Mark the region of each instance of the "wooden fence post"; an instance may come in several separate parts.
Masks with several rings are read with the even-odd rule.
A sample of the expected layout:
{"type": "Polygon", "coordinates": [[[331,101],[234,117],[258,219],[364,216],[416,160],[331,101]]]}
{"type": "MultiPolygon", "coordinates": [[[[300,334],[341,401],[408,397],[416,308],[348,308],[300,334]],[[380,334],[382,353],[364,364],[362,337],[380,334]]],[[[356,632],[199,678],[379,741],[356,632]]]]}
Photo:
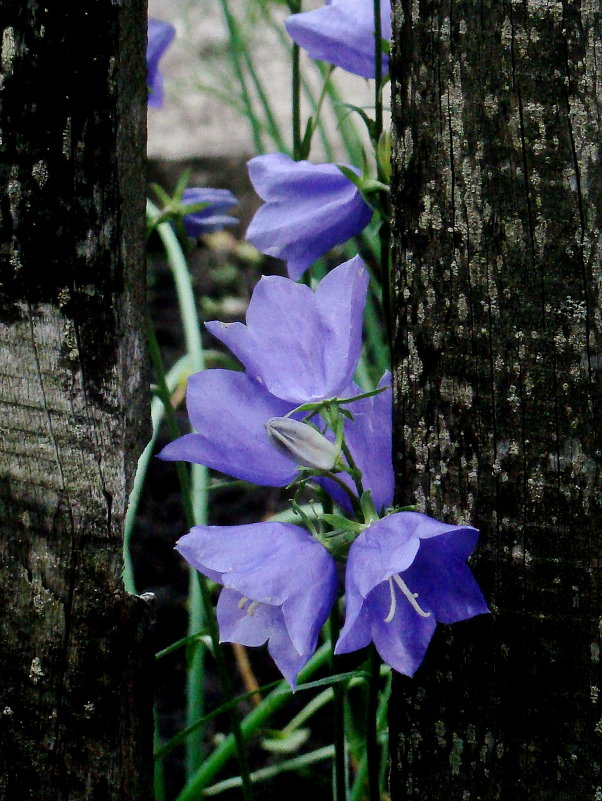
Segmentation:
{"type": "Polygon", "coordinates": [[[145,601],[125,594],[121,578],[123,522],[130,485],[148,425],[148,398],[143,328],[144,294],[144,160],[146,105],[145,52],[146,8],[143,0],[80,0],[76,3],[4,0],[1,13],[0,162],[0,633],[0,798],[45,801],[127,801],[152,798],[152,701],[147,637],[149,615],[145,601]]]}
{"type": "Polygon", "coordinates": [[[548,801],[602,800],[600,673],[601,402],[600,231],[602,216],[602,9],[598,0],[395,0],[393,57],[395,329],[394,356],[398,498],[448,522],[471,522],[483,532],[473,565],[493,614],[439,630],[416,678],[396,681],[391,705],[392,755],[391,795],[394,801],[548,801]]]}

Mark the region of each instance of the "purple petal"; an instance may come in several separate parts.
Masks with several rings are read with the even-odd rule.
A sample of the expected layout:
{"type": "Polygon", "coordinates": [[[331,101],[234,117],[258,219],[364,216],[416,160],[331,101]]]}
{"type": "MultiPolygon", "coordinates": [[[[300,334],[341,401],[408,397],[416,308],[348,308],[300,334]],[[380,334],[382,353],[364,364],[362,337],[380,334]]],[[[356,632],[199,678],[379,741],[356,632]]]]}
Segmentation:
{"type": "Polygon", "coordinates": [[[272,394],[295,404],[337,395],[349,382],[360,355],[362,318],[368,279],[367,272],[360,258],[356,257],[334,269],[321,282],[315,293],[308,287],[277,276],[263,277],[255,288],[248,308],[246,325],[239,323],[225,324],[214,321],[206,324],[211,333],[227,345],[243,364],[248,372],[272,394]]]}
{"type": "Polygon", "coordinates": [[[375,646],[384,662],[405,675],[412,676],[421,663],[436,627],[436,620],[433,614],[425,618],[418,615],[396,585],[393,585],[396,596],[395,614],[391,622],[384,622],[391,609],[391,597],[388,582],[375,588],[368,599],[372,624],[372,635],[375,646]]]}
{"type": "Polygon", "coordinates": [[[159,109],[163,104],[164,95],[163,90],[163,80],[158,68],[159,62],[165,51],[175,36],[175,28],[170,24],[160,20],[150,18],[148,22],[147,58],[147,84],[150,90],[148,104],[159,109]]]}
{"type": "Polygon", "coordinates": [[[372,641],[371,621],[369,611],[356,587],[346,583],[345,610],[345,621],[335,648],[335,654],[348,653],[367,646],[372,641]]]}
{"type": "Polygon", "coordinates": [[[272,417],[284,416],[293,406],[271,395],[244,374],[228,370],[212,369],[195,374],[188,379],[187,406],[191,423],[199,433],[186,435],[165,447],[158,457],[167,460],[184,460],[202,464],[241,479],[268,486],[285,486],[296,476],[296,466],[292,458],[276,449],[269,439],[265,430],[265,423],[272,417]]]}
{"type": "Polygon", "coordinates": [[[314,165],[306,161],[295,162],[284,154],[276,153],[256,157],[248,162],[249,176],[257,192],[266,202],[255,215],[247,232],[247,240],[262,252],[286,260],[290,278],[295,280],[320,256],[357,234],[367,225],[372,216],[372,211],[364,201],[355,185],[344,176],[335,164],[314,165]]]}
{"type": "Polygon", "coordinates": [[[279,608],[261,604],[249,614],[249,602],[243,603],[244,597],[238,592],[225,588],[220,593],[217,606],[217,618],[221,642],[233,642],[248,646],[259,646],[264,644],[269,637],[275,618],[282,617],[279,608]]]}
{"type": "Polygon", "coordinates": [[[281,614],[277,624],[272,626],[270,637],[268,643],[268,652],[283,675],[293,690],[296,688],[298,674],[310,658],[311,653],[302,655],[296,650],[288,633],[287,629],[281,614]]]}
{"type": "Polygon", "coordinates": [[[403,579],[412,592],[417,592],[419,602],[432,609],[437,621],[448,624],[469,619],[475,616],[489,611],[484,597],[472,573],[465,560],[475,547],[478,533],[475,529],[465,528],[458,528],[451,533],[443,534],[435,539],[421,540],[420,549],[413,564],[403,575],[403,579]]]}
{"type": "Polygon", "coordinates": [[[235,224],[239,221],[235,218],[222,213],[238,203],[237,199],[230,191],[223,189],[201,188],[190,188],[185,190],[182,195],[182,206],[200,203],[209,204],[204,208],[184,216],[184,223],[187,234],[191,237],[196,237],[202,234],[222,229],[226,225],[235,224]]]}
{"type": "MultiPolygon", "coordinates": [[[[372,497],[377,511],[392,504],[394,488],[394,478],[392,460],[392,392],[390,388],[380,394],[353,403],[345,407],[353,414],[353,420],[345,420],[345,438],[357,467],[361,470],[364,489],[372,490],[372,497]]],[[[318,481],[341,507],[350,512],[351,507],[348,495],[330,479],[319,479],[318,481]]],[[[361,389],[353,384],[342,393],[342,397],[349,397],[361,393],[361,389]]],[[[387,371],[383,376],[377,387],[390,386],[391,376],[387,371]]],[[[355,492],[355,485],[348,475],[342,473],[338,476],[355,492]]]]}
{"type": "Polygon", "coordinates": [[[401,513],[388,516],[369,526],[353,543],[349,552],[346,575],[346,586],[352,585],[364,599],[375,587],[393,575],[407,570],[414,560],[420,546],[420,540],[413,534],[417,523],[410,517],[416,513],[401,513]]]}
{"type": "Polygon", "coordinates": [[[268,640],[268,651],[285,678],[294,690],[298,673],[308,660],[310,654],[302,655],[297,652],[288,633],[281,610],[277,607],[261,604],[255,608],[250,608],[248,600],[239,593],[225,588],[220,594],[217,606],[217,617],[221,642],[232,642],[247,646],[261,646],[268,640]]]}
{"type": "MultiPolygon", "coordinates": [[[[297,44],[307,51],[310,57],[326,61],[365,78],[375,78],[375,64],[374,16],[372,0],[334,0],[321,8],[289,16],[285,22],[288,33],[297,44]]],[[[391,12],[390,3],[384,1],[381,5],[381,31],[383,39],[391,39],[391,12]]],[[[383,53],[383,75],[388,71],[388,57],[383,53]]]]}
{"type": "Polygon", "coordinates": [[[276,522],[264,522],[237,526],[196,526],[176,543],[176,549],[188,562],[205,575],[211,574],[215,580],[255,601],[278,606],[287,603],[287,617],[296,615],[307,621],[303,597],[309,593],[313,597],[314,611],[320,609],[324,599],[332,592],[334,561],[326,549],[303,529],[294,525],[276,522]]]}

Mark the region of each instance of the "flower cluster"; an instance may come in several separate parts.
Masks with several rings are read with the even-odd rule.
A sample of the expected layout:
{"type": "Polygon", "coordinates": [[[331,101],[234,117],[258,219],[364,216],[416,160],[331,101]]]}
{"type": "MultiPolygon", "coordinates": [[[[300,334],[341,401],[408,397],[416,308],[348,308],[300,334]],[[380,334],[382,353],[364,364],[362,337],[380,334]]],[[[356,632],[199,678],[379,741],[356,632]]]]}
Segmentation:
{"type": "MultiPolygon", "coordinates": [[[[252,294],[245,323],[208,322],[206,328],[233,352],[244,371],[212,369],[191,376],[187,387],[187,407],[194,430],[163,448],[161,459],[193,461],[255,484],[290,488],[295,497],[293,505],[305,527],[272,521],[228,527],[196,526],[176,544],[177,549],[193,567],[223,587],[216,607],[221,639],[250,646],[264,644],[292,688],[300,671],[315,650],[321,628],[334,608],[339,589],[337,562],[344,566],[345,620],[335,647],[336,654],[356,651],[373,643],[385,663],[410,677],[418,669],[438,623],[449,624],[487,612],[487,604],[466,562],[479,539],[476,528],[446,524],[418,512],[392,508],[393,488],[390,375],[386,373],[374,391],[364,391],[353,381],[362,348],[362,321],[370,277],[359,255],[337,266],[314,288],[294,282],[323,254],[361,232],[374,213],[362,195],[368,184],[354,167],[294,161],[283,153],[258,156],[248,163],[250,180],[264,203],[251,222],[246,238],[262,252],[286,260],[289,277],[262,277],[252,294]],[[309,519],[296,503],[297,494],[308,486],[336,511],[309,519]]],[[[320,9],[290,16],[286,24],[291,37],[311,55],[365,77],[373,77],[376,51],[373,6],[368,0],[332,0],[320,9]]],[[[383,2],[380,28],[384,38],[390,37],[390,3],[383,2]]],[[[220,224],[230,219],[219,215],[231,204],[226,195],[217,213],[220,224]]],[[[209,224],[202,216],[196,224],[209,224]]],[[[383,71],[389,66],[384,54],[383,71]]]]}
{"type": "MultiPolygon", "coordinates": [[[[283,277],[264,277],[255,288],[245,323],[207,323],[207,328],[233,351],[246,371],[211,369],[190,377],[186,403],[195,431],[166,446],[160,457],[198,462],[255,484],[283,486],[308,473],[345,510],[359,502],[357,475],[371,493],[376,509],[382,511],[392,502],[393,478],[391,459],[391,390],[383,384],[378,395],[363,394],[352,380],[361,348],[361,327],[368,277],[358,256],[332,270],[314,290],[283,277]],[[337,437],[337,424],[327,427],[328,411],[339,405],[348,411],[337,437]],[[321,408],[320,425],[312,427],[304,412],[321,408]]],[[[348,549],[345,585],[347,604],[346,621],[335,649],[341,654],[374,643],[385,662],[411,676],[421,662],[437,622],[452,623],[487,611],[486,603],[465,561],[475,547],[478,533],[474,528],[447,525],[416,512],[398,512],[354,524],[358,534],[348,549]]],[[[335,561],[341,537],[327,534],[317,539],[302,527],[273,522],[231,527],[196,526],[178,542],[177,549],[200,572],[224,586],[217,606],[221,640],[256,646],[268,641],[269,652],[292,687],[299,671],[314,651],[319,631],[332,608],[337,592],[335,561]]]]}

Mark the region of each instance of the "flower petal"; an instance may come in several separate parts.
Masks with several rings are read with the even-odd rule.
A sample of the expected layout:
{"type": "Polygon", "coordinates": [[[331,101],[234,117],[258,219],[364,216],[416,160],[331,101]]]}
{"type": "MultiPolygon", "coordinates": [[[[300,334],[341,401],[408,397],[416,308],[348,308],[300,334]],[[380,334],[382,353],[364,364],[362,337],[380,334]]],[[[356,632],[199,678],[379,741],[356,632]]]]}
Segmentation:
{"type": "Polygon", "coordinates": [[[394,585],[394,590],[397,595],[395,615],[390,622],[385,622],[392,606],[388,582],[377,586],[372,592],[367,602],[369,606],[372,625],[372,637],[376,648],[383,660],[397,671],[411,677],[421,664],[436,627],[436,620],[433,614],[426,618],[418,615],[402,594],[398,587],[394,585]]]}
{"type": "Polygon", "coordinates": [[[311,652],[304,655],[299,654],[292,642],[281,614],[279,610],[279,617],[275,618],[271,628],[270,637],[268,643],[268,652],[283,675],[293,690],[296,688],[298,674],[310,658],[311,652]]]}
{"type": "Polygon", "coordinates": [[[244,365],[248,373],[274,395],[295,404],[334,396],[348,384],[358,362],[361,346],[362,317],[368,278],[363,262],[357,257],[340,265],[324,278],[315,293],[308,287],[278,276],[263,277],[256,286],[249,305],[246,325],[239,323],[225,324],[214,321],[205,324],[209,331],[228,346],[244,365]]]}
{"type": "Polygon", "coordinates": [[[249,614],[249,602],[238,592],[225,588],[220,593],[217,606],[217,618],[221,642],[233,642],[248,646],[260,646],[267,641],[275,618],[281,615],[278,608],[261,604],[249,614]]]}
{"type": "Polygon", "coordinates": [[[397,513],[386,517],[371,525],[361,533],[352,545],[349,554],[346,576],[346,586],[350,585],[356,588],[357,592],[364,598],[378,585],[393,575],[406,570],[412,563],[420,546],[420,540],[414,536],[414,521],[407,517],[415,513],[397,513]]]}
{"type": "MultiPolygon", "coordinates": [[[[394,481],[392,458],[392,392],[389,388],[380,394],[353,403],[345,407],[353,414],[353,420],[345,420],[345,438],[357,467],[361,470],[364,489],[372,491],[372,496],[376,509],[380,510],[390,505],[393,499],[394,481]]],[[[316,481],[324,487],[337,503],[348,512],[352,509],[347,495],[334,481],[321,478],[316,481]]],[[[354,382],[340,396],[348,397],[360,394],[362,390],[354,382]]],[[[391,380],[390,373],[386,371],[377,387],[390,386],[391,380]]],[[[342,473],[338,476],[355,492],[355,485],[347,474],[342,473]]]]}
{"type": "Polygon", "coordinates": [[[335,654],[348,653],[367,646],[372,641],[371,621],[369,611],[362,597],[355,586],[346,583],[345,610],[345,621],[335,648],[335,654]]]}
{"type": "Polygon", "coordinates": [[[211,369],[192,375],[188,380],[187,403],[189,416],[198,433],[182,437],[164,448],[158,457],[167,460],[187,460],[202,464],[241,479],[268,486],[285,486],[296,476],[296,466],[292,457],[280,452],[270,441],[265,430],[265,424],[270,418],[285,415],[295,407],[271,395],[244,374],[227,370],[211,369]]]}
{"type": "MultiPolygon", "coordinates": [[[[284,23],[290,36],[297,44],[307,51],[310,57],[326,61],[365,78],[375,78],[374,14],[372,0],[333,0],[319,9],[288,16],[284,23]]],[[[383,39],[391,39],[391,11],[389,2],[383,2],[381,8],[381,30],[383,39]]],[[[383,75],[388,71],[388,57],[383,53],[383,75]]]]}
{"type": "Polygon", "coordinates": [[[200,203],[208,203],[206,207],[184,216],[184,224],[187,234],[192,237],[196,237],[201,234],[219,230],[226,225],[238,223],[236,218],[225,215],[224,212],[238,203],[236,198],[229,190],[197,187],[184,190],[182,197],[182,206],[200,203]]]}
{"type": "Polygon", "coordinates": [[[456,530],[432,539],[422,540],[419,551],[413,563],[402,577],[412,592],[418,592],[419,601],[432,609],[437,621],[448,624],[472,618],[476,615],[487,613],[489,609],[479,586],[465,560],[475,547],[478,533],[474,528],[457,528],[456,530]]]}
{"type": "Polygon", "coordinates": [[[147,62],[147,83],[149,90],[148,105],[158,108],[162,107],[164,98],[163,87],[163,79],[158,69],[159,62],[165,51],[175,36],[175,28],[170,24],[157,19],[149,18],[148,23],[148,34],[146,58],[147,62]]]}
{"type": "Polygon", "coordinates": [[[176,543],[176,550],[199,571],[230,588],[254,601],[279,606],[289,599],[289,614],[306,618],[299,596],[305,594],[312,595],[316,610],[320,608],[321,598],[331,593],[331,573],[334,569],[333,559],[323,546],[311,537],[307,531],[295,525],[270,521],[236,526],[196,526],[176,543]]]}
{"type": "Polygon", "coordinates": [[[257,212],[247,231],[247,240],[263,253],[286,260],[290,277],[296,280],[317,258],[360,232],[369,222],[373,213],[353,183],[346,178],[335,164],[314,165],[306,161],[295,162],[284,154],[274,153],[255,157],[248,162],[249,176],[257,192],[266,202],[257,212]]]}

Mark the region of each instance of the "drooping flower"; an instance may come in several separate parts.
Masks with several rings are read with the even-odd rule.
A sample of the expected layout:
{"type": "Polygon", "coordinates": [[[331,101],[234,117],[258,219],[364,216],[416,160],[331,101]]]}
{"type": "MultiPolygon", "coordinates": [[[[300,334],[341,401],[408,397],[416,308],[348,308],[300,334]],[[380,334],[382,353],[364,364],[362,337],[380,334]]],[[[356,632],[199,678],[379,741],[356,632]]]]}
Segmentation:
{"type": "Polygon", "coordinates": [[[268,642],[269,653],[293,689],[299,672],[314,652],[319,632],[329,613],[335,598],[337,583],[335,563],[328,551],[301,527],[283,523],[267,522],[236,526],[197,526],[178,541],[176,548],[189,563],[207,577],[223,585],[217,605],[217,616],[221,641],[257,646],[268,642]]]}
{"type": "Polygon", "coordinates": [[[147,83],[149,90],[148,105],[158,108],[162,107],[164,98],[163,83],[163,78],[158,68],[159,62],[165,51],[172,41],[175,35],[175,28],[169,23],[157,19],[149,18],[148,23],[148,33],[146,59],[147,63],[147,83]]]}
{"type": "MultiPolygon", "coordinates": [[[[347,71],[365,78],[375,78],[375,34],[373,0],[333,0],[320,8],[290,16],[285,21],[286,28],[293,41],[308,52],[310,57],[326,61],[347,71]]],[[[381,33],[384,40],[391,40],[391,5],[387,0],[381,3],[381,33]]],[[[383,75],[388,71],[388,56],[383,53],[383,75]]]]}
{"type": "Polygon", "coordinates": [[[255,288],[247,314],[247,324],[207,323],[208,329],[228,346],[246,367],[246,373],[219,369],[206,370],[190,377],[187,390],[187,408],[195,433],[188,434],[167,445],[159,455],[163,459],[189,461],[202,464],[241,479],[268,486],[283,486],[295,479],[299,458],[275,444],[266,427],[270,420],[285,417],[302,403],[332,397],[348,388],[360,354],[362,318],[368,279],[367,273],[360,258],[356,257],[334,269],[319,284],[316,291],[285,278],[275,276],[262,278],[255,288]]]}
{"type": "Polygon", "coordinates": [[[181,201],[183,206],[204,203],[208,204],[203,208],[185,215],[183,219],[186,232],[191,238],[195,238],[202,234],[220,230],[226,225],[235,224],[239,221],[223,212],[238,204],[236,197],[229,190],[196,187],[183,190],[181,201]]]}
{"type": "Polygon", "coordinates": [[[247,240],[263,253],[286,260],[289,277],[296,281],[314,261],[335,246],[345,242],[362,231],[372,217],[373,211],[365,202],[356,186],[333,164],[314,165],[306,161],[295,162],[285,154],[274,153],[255,157],[248,162],[249,177],[257,193],[265,202],[253,218],[247,232],[247,240]]]}
{"type": "Polygon", "coordinates": [[[479,532],[471,527],[448,525],[419,513],[401,512],[386,517],[371,525],[359,535],[351,547],[346,570],[346,620],[336,647],[336,653],[346,653],[364,647],[372,641],[384,661],[399,672],[412,676],[421,663],[438,622],[447,624],[465,620],[488,611],[485,600],[466,562],[476,545],[479,532]]]}

